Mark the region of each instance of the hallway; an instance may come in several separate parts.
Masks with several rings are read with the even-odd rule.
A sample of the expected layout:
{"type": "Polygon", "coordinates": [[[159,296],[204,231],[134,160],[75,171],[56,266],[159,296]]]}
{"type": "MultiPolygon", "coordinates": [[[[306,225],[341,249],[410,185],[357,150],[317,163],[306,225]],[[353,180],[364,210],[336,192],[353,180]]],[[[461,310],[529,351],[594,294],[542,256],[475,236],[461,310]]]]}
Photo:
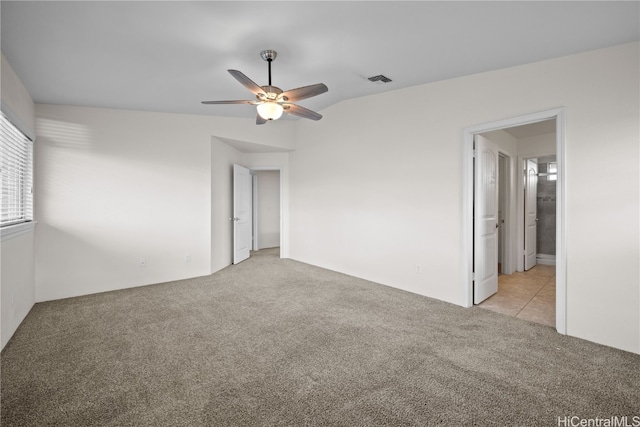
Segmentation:
{"type": "Polygon", "coordinates": [[[555,327],[555,301],[556,297],[555,274],[555,266],[538,264],[527,272],[516,272],[510,275],[500,275],[498,279],[498,292],[480,304],[479,307],[526,320],[555,327]]]}

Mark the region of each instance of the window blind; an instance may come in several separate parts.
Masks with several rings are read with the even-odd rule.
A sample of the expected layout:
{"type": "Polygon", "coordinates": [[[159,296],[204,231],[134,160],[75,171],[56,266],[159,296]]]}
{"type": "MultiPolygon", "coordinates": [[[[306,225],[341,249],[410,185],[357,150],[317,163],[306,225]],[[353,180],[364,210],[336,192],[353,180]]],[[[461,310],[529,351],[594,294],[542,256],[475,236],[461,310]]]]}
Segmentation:
{"type": "Polygon", "coordinates": [[[4,114],[0,114],[0,162],[1,182],[0,227],[26,222],[33,220],[32,172],[33,158],[33,142],[19,130],[4,114]]]}

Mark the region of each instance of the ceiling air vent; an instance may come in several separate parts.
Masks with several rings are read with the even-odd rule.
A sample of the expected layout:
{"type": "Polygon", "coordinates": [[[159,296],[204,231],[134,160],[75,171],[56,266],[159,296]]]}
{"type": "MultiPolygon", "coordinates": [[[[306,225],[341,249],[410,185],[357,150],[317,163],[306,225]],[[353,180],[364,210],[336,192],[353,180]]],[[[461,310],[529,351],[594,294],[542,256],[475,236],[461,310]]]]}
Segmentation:
{"type": "Polygon", "coordinates": [[[369,81],[374,82],[388,83],[392,81],[392,80],[382,74],[374,76],[368,78],[369,81]]]}

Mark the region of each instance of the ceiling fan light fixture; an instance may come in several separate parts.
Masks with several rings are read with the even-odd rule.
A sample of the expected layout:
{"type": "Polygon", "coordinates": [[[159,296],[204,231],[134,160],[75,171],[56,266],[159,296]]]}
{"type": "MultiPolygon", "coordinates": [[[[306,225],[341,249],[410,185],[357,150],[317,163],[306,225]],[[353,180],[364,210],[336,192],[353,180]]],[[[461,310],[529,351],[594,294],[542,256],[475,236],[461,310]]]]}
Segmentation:
{"type": "Polygon", "coordinates": [[[265,102],[258,105],[257,110],[258,113],[263,119],[271,121],[279,119],[282,115],[284,110],[282,105],[276,102],[265,102]]]}
{"type": "Polygon", "coordinates": [[[327,85],[320,83],[283,91],[278,87],[272,85],[271,72],[271,62],[276,58],[277,54],[274,50],[266,50],[261,52],[262,59],[268,62],[268,85],[260,86],[238,70],[231,69],[227,70],[235,79],[256,96],[254,100],[234,100],[212,101],[202,101],[203,104],[251,104],[257,106],[257,111],[256,124],[261,125],[269,121],[278,120],[283,114],[285,110],[289,114],[317,121],[321,119],[322,115],[301,106],[291,103],[322,94],[328,91],[327,85]]]}

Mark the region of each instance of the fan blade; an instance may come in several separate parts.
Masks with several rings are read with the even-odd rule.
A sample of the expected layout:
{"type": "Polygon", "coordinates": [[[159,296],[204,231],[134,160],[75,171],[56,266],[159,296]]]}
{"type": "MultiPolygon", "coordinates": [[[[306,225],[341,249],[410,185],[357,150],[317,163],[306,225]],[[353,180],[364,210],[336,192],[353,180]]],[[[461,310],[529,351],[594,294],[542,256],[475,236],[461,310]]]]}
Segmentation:
{"type": "Polygon", "coordinates": [[[327,86],[321,83],[284,91],[282,95],[284,100],[290,102],[294,102],[321,94],[327,92],[328,90],[327,86]]]}
{"type": "Polygon", "coordinates": [[[319,120],[323,117],[320,114],[306,108],[294,104],[290,104],[284,103],[286,104],[282,104],[285,112],[301,117],[306,118],[313,120],[319,120]]]}
{"type": "Polygon", "coordinates": [[[221,101],[202,101],[202,104],[254,104],[254,105],[258,103],[258,101],[248,100],[225,100],[221,101]]]}
{"type": "Polygon", "coordinates": [[[267,120],[263,118],[258,114],[257,113],[256,120],[256,124],[259,125],[265,124],[267,121],[267,120]]]}
{"type": "Polygon", "coordinates": [[[243,85],[250,91],[256,95],[263,94],[261,95],[266,95],[265,91],[258,85],[240,71],[236,70],[229,69],[228,72],[237,80],[243,85]]]}

